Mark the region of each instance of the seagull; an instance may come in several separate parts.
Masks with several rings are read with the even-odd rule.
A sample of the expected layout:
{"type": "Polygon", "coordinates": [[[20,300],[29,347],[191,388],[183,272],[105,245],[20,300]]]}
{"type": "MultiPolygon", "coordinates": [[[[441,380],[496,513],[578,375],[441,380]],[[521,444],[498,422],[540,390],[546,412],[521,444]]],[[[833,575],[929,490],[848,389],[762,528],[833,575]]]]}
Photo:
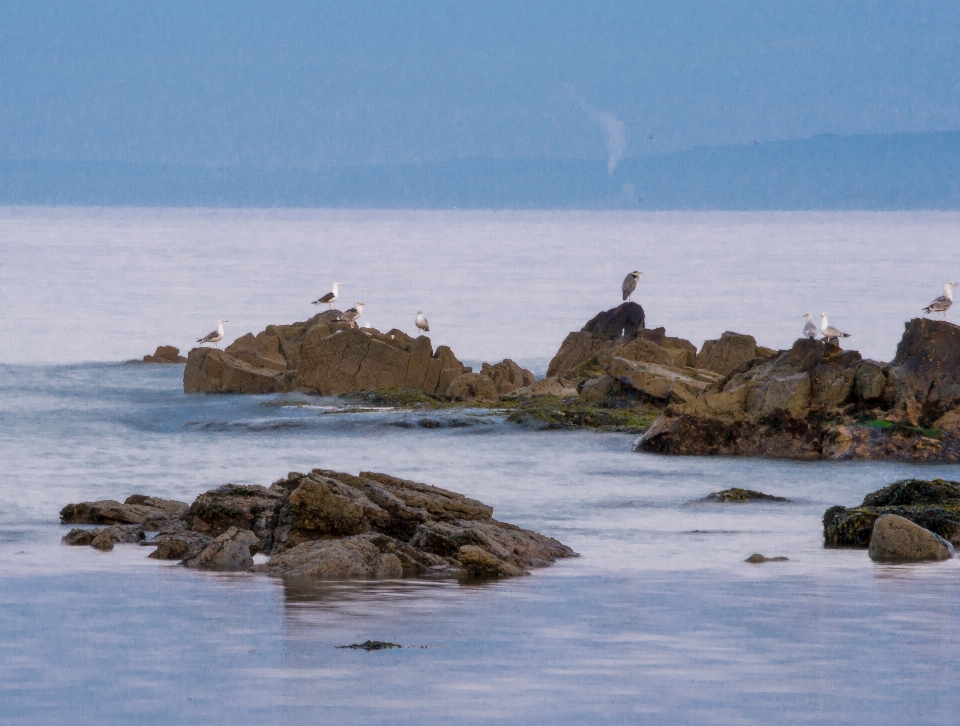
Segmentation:
{"type": "Polygon", "coordinates": [[[317,300],[312,302],[311,304],[316,304],[327,303],[332,310],[332,305],[336,302],[339,296],[339,288],[342,287],[341,283],[335,282],[332,287],[332,291],[326,294],[317,300]]]}
{"type": "Polygon", "coordinates": [[[840,331],[836,328],[828,324],[826,313],[820,312],[821,322],[820,330],[823,335],[824,340],[828,342],[835,340],[839,346],[839,339],[842,338],[850,337],[850,335],[840,331]]]}
{"type": "Polygon", "coordinates": [[[923,309],[925,313],[929,313],[933,312],[938,313],[941,319],[945,319],[945,312],[952,306],[953,300],[952,296],[953,288],[960,286],[959,282],[949,282],[944,285],[944,295],[938,297],[928,306],[923,309]]]}
{"type": "Polygon", "coordinates": [[[421,309],[418,313],[416,320],[416,327],[425,332],[430,332],[429,324],[427,320],[424,316],[421,309]]]}
{"type": "Polygon", "coordinates": [[[813,320],[812,314],[808,312],[805,315],[806,322],[803,329],[803,335],[807,338],[814,340],[816,339],[818,330],[813,320]]]}
{"type": "Polygon", "coordinates": [[[228,320],[220,319],[216,331],[211,332],[202,338],[195,341],[202,344],[205,343],[213,343],[216,349],[218,347],[218,343],[224,338],[224,333],[223,324],[229,322],[228,320]]]}
{"type": "Polygon", "coordinates": [[[638,271],[633,271],[625,277],[622,286],[623,300],[626,301],[632,294],[635,290],[637,286],[639,276],[644,273],[638,271]]]}
{"type": "Polygon", "coordinates": [[[336,321],[342,321],[349,322],[351,327],[352,328],[356,326],[356,322],[362,313],[364,305],[364,302],[357,302],[354,308],[352,308],[340,314],[336,321]]]}

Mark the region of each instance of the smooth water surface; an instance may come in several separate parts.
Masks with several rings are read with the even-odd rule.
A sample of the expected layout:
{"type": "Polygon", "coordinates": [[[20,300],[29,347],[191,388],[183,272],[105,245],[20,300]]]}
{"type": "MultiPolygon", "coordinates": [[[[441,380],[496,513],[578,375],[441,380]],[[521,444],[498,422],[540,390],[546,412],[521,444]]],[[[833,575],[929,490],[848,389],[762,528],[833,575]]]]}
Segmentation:
{"type": "Polygon", "coordinates": [[[630,436],[587,432],[537,432],[479,412],[456,412],[464,428],[398,428],[425,415],[406,412],[326,414],[330,401],[299,396],[191,396],[180,393],[181,367],[93,365],[0,368],[0,724],[243,724],[654,723],[659,724],[954,723],[960,703],[960,627],[956,613],[960,584],[959,561],[911,567],[873,565],[863,551],[822,549],[820,517],[828,505],[857,503],[865,493],[904,475],[960,477],[960,467],[665,457],[630,453],[630,436]],[[261,576],[202,573],[147,559],[148,548],[122,544],[109,553],[60,545],[57,512],[67,502],[147,493],[186,500],[224,482],[267,484],[291,471],[316,467],[387,472],[463,492],[495,507],[495,517],[557,537],[582,554],[524,578],[476,586],[420,581],[296,583],[261,576]],[[717,505],[698,502],[708,492],[741,485],[793,498],[790,504],[717,505]],[[335,647],[371,639],[393,641],[405,648],[369,653],[335,647]],[[790,557],[790,562],[749,565],[742,561],[753,552],[790,557]]]}
{"type": "Polygon", "coordinates": [[[844,343],[871,358],[890,361],[906,321],[921,314],[921,308],[943,292],[944,282],[960,280],[960,214],[953,212],[881,213],[723,213],[265,210],[77,208],[0,208],[0,341],[0,363],[110,361],[139,357],[163,343],[186,349],[226,318],[226,342],[272,324],[304,320],[319,310],[308,303],[327,292],[334,281],[343,283],[341,303],[366,302],[363,319],[384,332],[395,326],[412,333],[419,308],[430,320],[433,345],[446,344],[465,359],[550,358],[569,331],[578,329],[597,312],[621,303],[620,284],[629,270],[644,271],[634,299],[646,310],[648,327],[665,326],[668,332],[699,344],[728,330],[753,334],[762,345],[787,348],[801,333],[804,313],[828,312],[831,323],[853,336],[844,343]]]}

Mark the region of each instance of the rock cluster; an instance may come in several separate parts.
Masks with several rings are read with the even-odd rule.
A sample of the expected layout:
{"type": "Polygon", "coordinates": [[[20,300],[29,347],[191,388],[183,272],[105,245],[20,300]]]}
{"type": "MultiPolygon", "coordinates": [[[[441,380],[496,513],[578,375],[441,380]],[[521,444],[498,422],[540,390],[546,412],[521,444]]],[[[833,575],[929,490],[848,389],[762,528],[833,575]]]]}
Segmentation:
{"type": "Polygon", "coordinates": [[[826,546],[866,548],[870,546],[876,523],[883,515],[894,515],[907,520],[943,538],[953,544],[960,544],[960,482],[947,481],[940,479],[929,481],[908,478],[866,495],[859,506],[849,508],[838,506],[829,508],[823,516],[824,538],[826,546]]]}
{"type": "Polygon", "coordinates": [[[658,453],[763,456],[803,459],[896,459],[920,461],[960,460],[960,328],[948,323],[918,319],[909,322],[893,363],[887,364],[862,359],[859,353],[820,341],[799,339],[790,350],[748,358],[736,364],[737,357],[720,351],[733,349],[735,338],[730,334],[699,351],[697,365],[712,365],[723,377],[691,396],[677,396],[634,448],[658,453]]]}
{"type": "Polygon", "coordinates": [[[577,556],[571,549],[551,538],[493,519],[493,508],[454,492],[378,473],[364,472],[358,476],[318,469],[306,474],[293,473],[269,487],[225,485],[200,495],[189,507],[183,503],[166,507],[163,520],[145,506],[106,501],[65,506],[60,516],[65,523],[103,524],[140,518],[139,522],[97,530],[74,529],[64,537],[64,543],[97,545],[97,541],[132,542],[157,546],[151,557],[181,560],[183,565],[209,570],[246,571],[324,579],[426,576],[477,579],[523,575],[528,568],[546,566],[558,558],[577,556]],[[267,562],[255,566],[252,558],[258,551],[271,556],[267,562]],[[160,531],[156,537],[147,541],[143,531],[151,527],[160,531]]]}

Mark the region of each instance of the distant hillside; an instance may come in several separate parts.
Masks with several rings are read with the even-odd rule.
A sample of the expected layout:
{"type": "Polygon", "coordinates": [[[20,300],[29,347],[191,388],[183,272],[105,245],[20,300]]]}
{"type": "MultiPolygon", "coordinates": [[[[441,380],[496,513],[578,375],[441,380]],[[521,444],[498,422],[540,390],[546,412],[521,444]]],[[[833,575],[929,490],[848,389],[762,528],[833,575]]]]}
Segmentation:
{"type": "Polygon", "coordinates": [[[0,161],[0,204],[280,207],[479,208],[595,208],[757,210],[835,210],[960,209],[960,132],[851,136],[822,135],[810,139],[746,146],[700,147],[681,152],[626,158],[609,176],[603,161],[515,159],[463,159],[437,164],[415,164],[385,167],[337,167],[316,172],[294,169],[209,168],[108,162],[0,161]]]}

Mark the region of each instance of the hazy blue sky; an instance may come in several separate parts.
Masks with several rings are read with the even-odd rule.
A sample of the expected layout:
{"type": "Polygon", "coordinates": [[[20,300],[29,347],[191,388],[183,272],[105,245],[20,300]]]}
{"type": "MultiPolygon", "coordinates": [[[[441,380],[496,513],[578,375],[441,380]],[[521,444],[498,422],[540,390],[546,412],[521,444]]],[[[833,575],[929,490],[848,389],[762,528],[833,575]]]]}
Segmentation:
{"type": "Polygon", "coordinates": [[[842,134],[960,129],[960,2],[564,2],[269,2],[55,2],[5,0],[0,6],[0,158],[149,161],[210,165],[302,166],[444,160],[459,157],[555,157],[603,159],[609,155],[663,152],[695,146],[797,138],[827,132],[842,134]]]}

